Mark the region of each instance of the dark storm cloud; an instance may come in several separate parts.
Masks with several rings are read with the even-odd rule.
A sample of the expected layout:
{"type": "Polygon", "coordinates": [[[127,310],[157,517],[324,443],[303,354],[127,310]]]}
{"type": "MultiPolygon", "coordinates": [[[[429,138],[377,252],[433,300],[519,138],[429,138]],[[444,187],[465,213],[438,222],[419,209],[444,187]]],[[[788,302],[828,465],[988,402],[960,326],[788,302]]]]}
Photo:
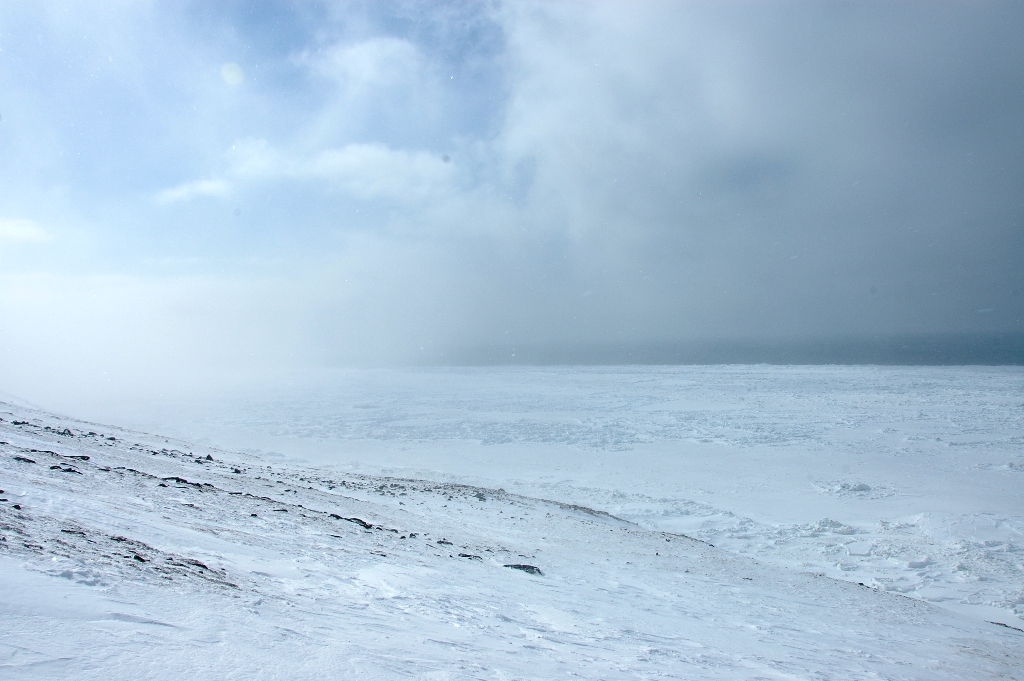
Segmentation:
{"type": "Polygon", "coordinates": [[[575,117],[560,120],[536,151],[553,171],[542,179],[553,202],[578,201],[576,221],[585,264],[598,262],[589,299],[578,304],[598,328],[579,328],[582,335],[647,337],[801,335],[1020,328],[1021,301],[1013,293],[1021,278],[1021,107],[1024,88],[1020,42],[1015,37],[1022,16],[1018,6],[890,5],[707,5],[670,8],[669,14],[611,21],[593,35],[566,29],[580,43],[531,46],[555,52],[554,75],[533,76],[557,81],[559,66],[593,60],[594,69],[548,85],[546,94],[577,98],[575,117]]]}

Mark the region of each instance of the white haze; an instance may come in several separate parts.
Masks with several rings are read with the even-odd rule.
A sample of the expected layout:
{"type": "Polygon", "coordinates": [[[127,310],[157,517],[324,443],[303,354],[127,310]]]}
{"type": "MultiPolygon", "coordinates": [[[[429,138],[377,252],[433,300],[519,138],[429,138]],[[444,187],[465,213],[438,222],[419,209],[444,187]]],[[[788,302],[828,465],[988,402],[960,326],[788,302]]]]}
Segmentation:
{"type": "Polygon", "coordinates": [[[499,348],[492,360],[519,346],[638,344],[721,338],[809,338],[878,333],[1021,332],[1020,80],[1019,7],[1014,4],[862,6],[671,4],[516,4],[273,6],[249,12],[234,7],[12,3],[0,19],[0,149],[0,346],[3,389],[57,406],[107,393],[118,399],[245,384],[295,369],[357,364],[446,363],[475,348],[499,348]]]}

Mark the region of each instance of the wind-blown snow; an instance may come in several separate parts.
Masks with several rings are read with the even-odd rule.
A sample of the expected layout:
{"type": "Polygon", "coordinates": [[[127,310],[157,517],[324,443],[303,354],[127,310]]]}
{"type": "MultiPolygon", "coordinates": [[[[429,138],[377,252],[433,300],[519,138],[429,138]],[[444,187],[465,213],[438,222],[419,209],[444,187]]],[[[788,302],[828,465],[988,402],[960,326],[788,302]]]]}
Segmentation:
{"type": "Polygon", "coordinates": [[[1024,666],[1024,632],[984,621],[996,612],[1012,627],[1021,623],[1008,606],[963,612],[925,602],[930,587],[955,596],[957,583],[984,594],[983,580],[957,582],[945,572],[950,557],[938,549],[961,542],[965,574],[986,576],[1003,599],[1020,587],[1018,491],[1020,371],[786,370],[720,368],[712,370],[468,370],[351,374],[348,387],[309,401],[270,401],[210,416],[205,430],[241,442],[223,424],[243,424],[251,439],[283,446],[293,458],[239,451],[65,419],[9,404],[0,411],[0,675],[4,678],[557,678],[1014,678],[1024,666]],[[465,485],[442,479],[448,478],[506,480],[506,484],[465,485]],[[381,475],[382,468],[402,465],[402,476],[381,475]],[[917,599],[897,593],[913,583],[917,599]],[[935,444],[954,435],[964,444],[935,444]]]}

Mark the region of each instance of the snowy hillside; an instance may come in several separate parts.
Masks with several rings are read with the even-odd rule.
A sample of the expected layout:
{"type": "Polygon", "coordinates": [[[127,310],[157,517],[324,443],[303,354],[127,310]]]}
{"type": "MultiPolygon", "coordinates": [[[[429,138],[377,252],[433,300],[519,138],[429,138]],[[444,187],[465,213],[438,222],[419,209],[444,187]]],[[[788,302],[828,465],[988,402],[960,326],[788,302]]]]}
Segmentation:
{"type": "Polygon", "coordinates": [[[437,679],[641,678],[972,679],[1018,677],[1024,666],[1024,633],[889,591],[752,559],[685,536],[649,528],[588,508],[483,487],[330,470],[59,417],[6,404],[0,412],[0,677],[14,679],[432,678],[437,679]]]}
{"type": "Polygon", "coordinates": [[[648,529],[688,534],[729,550],[798,571],[813,572],[912,596],[979,618],[1024,628],[1024,369],[1019,367],[637,366],[442,369],[350,372],[322,376],[289,392],[256,394],[220,401],[173,403],[140,407],[137,418],[122,407],[101,415],[106,422],[133,423],[145,431],[167,433],[342,473],[356,472],[478,485],[600,509],[648,529]]]}

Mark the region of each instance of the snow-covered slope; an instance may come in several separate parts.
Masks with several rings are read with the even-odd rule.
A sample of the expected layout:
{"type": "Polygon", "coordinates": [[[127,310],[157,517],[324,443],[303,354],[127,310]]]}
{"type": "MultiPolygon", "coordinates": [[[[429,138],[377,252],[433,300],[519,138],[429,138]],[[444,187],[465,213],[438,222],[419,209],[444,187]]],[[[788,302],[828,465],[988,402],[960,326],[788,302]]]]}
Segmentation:
{"type": "Polygon", "coordinates": [[[980,618],[1024,628],[1024,367],[791,367],[778,366],[632,367],[496,367],[342,372],[317,376],[291,391],[251,392],[230,400],[142,405],[135,416],[122,407],[104,415],[108,420],[233,447],[346,473],[358,472],[487,486],[599,509],[649,529],[685,533],[729,550],[796,570],[814,572],[919,598],[980,618]]]}
{"type": "Polygon", "coordinates": [[[652,530],[588,508],[473,486],[329,471],[54,416],[6,404],[0,414],[0,677],[13,679],[208,678],[496,678],[835,678],[1016,678],[1024,667],[1024,634],[880,589],[755,561],[678,534],[652,530]]]}

